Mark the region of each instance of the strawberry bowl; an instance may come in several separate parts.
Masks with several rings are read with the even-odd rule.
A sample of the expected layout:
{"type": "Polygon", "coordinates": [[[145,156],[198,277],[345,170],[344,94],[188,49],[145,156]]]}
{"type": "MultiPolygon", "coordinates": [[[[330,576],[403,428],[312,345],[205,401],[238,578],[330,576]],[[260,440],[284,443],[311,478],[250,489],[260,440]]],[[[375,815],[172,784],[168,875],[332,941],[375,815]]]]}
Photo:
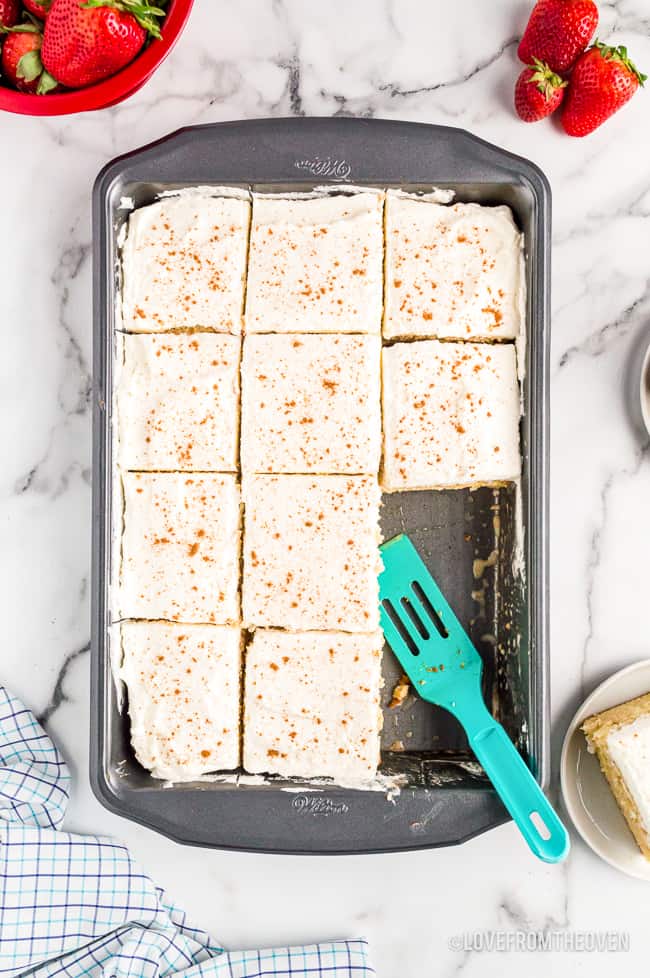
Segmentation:
{"type": "Polygon", "coordinates": [[[169,53],[179,37],[189,16],[194,0],[170,0],[165,17],[160,27],[161,38],[151,41],[133,61],[113,76],[84,88],[73,89],[41,95],[21,92],[5,87],[0,82],[0,109],[24,115],[41,116],[50,116],[76,113],[104,108],[117,104],[139,90],[153,74],[169,53]]]}

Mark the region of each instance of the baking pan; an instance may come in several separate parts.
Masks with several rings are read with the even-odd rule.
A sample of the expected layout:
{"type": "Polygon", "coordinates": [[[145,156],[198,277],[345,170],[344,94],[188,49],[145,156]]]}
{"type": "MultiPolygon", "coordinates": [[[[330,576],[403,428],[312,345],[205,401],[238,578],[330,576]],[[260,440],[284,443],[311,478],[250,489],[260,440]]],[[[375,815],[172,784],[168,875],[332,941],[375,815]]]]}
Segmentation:
{"type": "MultiPolygon", "coordinates": [[[[428,190],[434,186],[454,189],[457,200],[510,205],[525,237],[527,291],[525,369],[521,431],[523,466],[522,486],[384,495],[382,528],[385,538],[406,529],[413,537],[485,660],[485,696],[544,787],[548,776],[548,320],[550,233],[550,190],[544,175],[532,164],[458,129],[400,122],[343,118],[257,120],[188,128],[110,163],[100,174],[94,187],[94,392],[91,779],[96,796],[107,808],[185,843],[225,848],[298,853],[344,853],[416,849],[458,843],[507,820],[508,815],[468,750],[464,735],[451,716],[410,696],[398,709],[385,709],[381,773],[404,782],[399,792],[360,790],[277,780],[202,781],[170,786],[151,777],[135,760],[129,741],[128,718],[120,709],[110,667],[111,493],[112,448],[111,405],[116,296],[119,288],[118,234],[128,216],[123,197],[139,207],[152,201],[160,191],[199,184],[232,185],[268,191],[308,190],[323,183],[428,190]],[[512,558],[520,546],[521,567],[512,558]]],[[[386,704],[399,675],[391,654],[385,653],[386,704]]]]}

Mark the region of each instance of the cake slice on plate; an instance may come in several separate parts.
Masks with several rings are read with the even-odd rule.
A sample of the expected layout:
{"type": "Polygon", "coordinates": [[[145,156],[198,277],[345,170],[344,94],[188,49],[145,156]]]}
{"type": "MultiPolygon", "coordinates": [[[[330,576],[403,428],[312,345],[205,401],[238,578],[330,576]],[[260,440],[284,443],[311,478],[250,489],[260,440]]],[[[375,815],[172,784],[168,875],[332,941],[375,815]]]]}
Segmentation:
{"type": "Polygon", "coordinates": [[[645,859],[650,859],[650,692],[590,717],[582,725],[589,747],[596,755],[617,803],[645,859]]]}

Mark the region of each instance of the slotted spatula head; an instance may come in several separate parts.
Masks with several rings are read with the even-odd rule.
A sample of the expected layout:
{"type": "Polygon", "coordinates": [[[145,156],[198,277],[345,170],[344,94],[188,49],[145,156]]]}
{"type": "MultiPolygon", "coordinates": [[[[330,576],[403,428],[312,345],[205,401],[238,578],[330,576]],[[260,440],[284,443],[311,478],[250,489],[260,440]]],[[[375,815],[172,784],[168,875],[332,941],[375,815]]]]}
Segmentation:
{"type": "Polygon", "coordinates": [[[483,661],[407,535],[400,535],[380,546],[384,568],[379,578],[381,623],[385,638],[418,694],[428,701],[451,708],[459,683],[480,683],[483,661]]]}

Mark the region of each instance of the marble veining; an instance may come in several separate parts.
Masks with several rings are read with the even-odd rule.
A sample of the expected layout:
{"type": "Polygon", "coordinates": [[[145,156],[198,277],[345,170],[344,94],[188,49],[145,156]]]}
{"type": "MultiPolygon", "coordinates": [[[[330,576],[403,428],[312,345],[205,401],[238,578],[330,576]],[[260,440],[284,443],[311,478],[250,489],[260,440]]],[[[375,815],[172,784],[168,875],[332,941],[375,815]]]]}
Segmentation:
{"type": "MultiPolygon", "coordinates": [[[[650,654],[647,623],[648,503],[650,496],[650,446],[629,424],[624,386],[629,354],[650,316],[650,244],[649,93],[642,93],[604,128],[583,141],[566,138],[553,123],[525,127],[511,113],[512,86],[517,73],[516,45],[529,9],[529,1],[362,0],[319,4],[309,0],[197,0],[190,24],[172,56],[138,95],[111,110],[82,116],[40,120],[3,115],[0,293],[2,348],[0,386],[3,462],[0,472],[1,572],[4,633],[0,677],[40,715],[71,763],[76,783],[67,823],[74,830],[110,833],[123,839],[200,925],[231,946],[367,934],[381,978],[426,976],[546,976],[551,970],[604,976],[614,969],[642,973],[650,950],[647,885],[615,874],[574,838],[570,862],[558,868],[535,864],[509,824],[458,849],[414,854],[323,859],[208,852],[182,848],[100,808],[88,786],[91,340],[90,193],[95,175],[108,159],[185,125],[259,116],[352,115],[456,124],[539,163],[551,182],[554,200],[553,274],[551,551],[553,738],[555,767],[564,729],[582,695],[613,670],[650,654]],[[626,954],[458,951],[452,941],[459,933],[496,930],[624,931],[631,935],[626,954]]],[[[602,1],[599,37],[626,44],[641,67],[650,70],[650,12],[645,0],[602,1]]]]}

